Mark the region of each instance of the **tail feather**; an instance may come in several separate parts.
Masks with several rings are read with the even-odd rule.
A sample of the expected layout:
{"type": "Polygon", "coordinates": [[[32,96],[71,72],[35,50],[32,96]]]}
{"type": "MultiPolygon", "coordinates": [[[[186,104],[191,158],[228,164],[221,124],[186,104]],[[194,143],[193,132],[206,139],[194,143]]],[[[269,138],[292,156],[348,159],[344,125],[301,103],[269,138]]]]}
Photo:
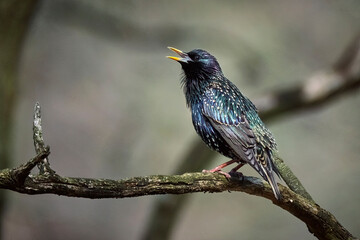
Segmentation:
{"type": "Polygon", "coordinates": [[[267,152],[266,151],[265,157],[266,155],[266,159],[267,165],[264,169],[267,179],[267,180],[271,187],[277,200],[279,200],[281,199],[281,195],[276,181],[275,182],[274,171],[280,178],[280,174],[279,171],[273,162],[271,153],[267,152]]]}
{"type": "MultiPolygon", "coordinates": [[[[267,152],[262,152],[262,154],[261,154],[265,161],[264,162],[258,161],[251,161],[249,162],[250,164],[263,178],[265,180],[269,183],[272,189],[276,199],[279,200],[281,199],[281,195],[276,181],[274,175],[275,172],[281,179],[279,171],[273,162],[271,153],[267,152]]],[[[259,157],[259,155],[256,156],[259,157]]]]}
{"type": "Polygon", "coordinates": [[[274,175],[272,171],[268,173],[265,169],[265,173],[267,177],[267,180],[271,187],[274,193],[275,197],[277,200],[281,200],[281,195],[276,181],[275,180],[274,175]]]}
{"type": "Polygon", "coordinates": [[[276,181],[274,175],[278,175],[280,179],[281,179],[279,171],[273,162],[273,158],[271,150],[262,148],[262,147],[257,148],[256,152],[254,148],[248,148],[247,146],[243,146],[242,149],[247,163],[251,166],[261,175],[263,179],[269,183],[272,189],[277,200],[281,200],[281,195],[276,181]]]}

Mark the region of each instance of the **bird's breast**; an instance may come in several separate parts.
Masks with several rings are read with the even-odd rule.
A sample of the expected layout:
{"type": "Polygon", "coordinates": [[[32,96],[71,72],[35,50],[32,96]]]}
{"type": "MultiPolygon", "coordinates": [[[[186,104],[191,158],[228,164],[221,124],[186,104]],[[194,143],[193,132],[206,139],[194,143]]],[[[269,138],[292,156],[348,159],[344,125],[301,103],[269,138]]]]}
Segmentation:
{"type": "Polygon", "coordinates": [[[222,137],[215,129],[210,122],[203,113],[201,104],[196,104],[198,105],[193,105],[191,106],[192,118],[193,125],[197,133],[207,145],[207,146],[216,151],[227,157],[232,158],[237,158],[236,154],[231,150],[231,148],[222,137]]]}

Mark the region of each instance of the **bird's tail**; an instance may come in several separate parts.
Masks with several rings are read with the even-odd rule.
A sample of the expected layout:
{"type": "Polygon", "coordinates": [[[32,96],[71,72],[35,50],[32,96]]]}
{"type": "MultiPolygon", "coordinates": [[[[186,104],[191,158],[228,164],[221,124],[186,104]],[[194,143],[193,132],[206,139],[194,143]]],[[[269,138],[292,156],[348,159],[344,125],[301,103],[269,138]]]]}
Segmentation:
{"type": "MultiPolygon", "coordinates": [[[[275,165],[272,160],[272,155],[270,152],[264,151],[263,153],[262,151],[260,156],[256,156],[262,158],[263,161],[255,161],[255,164],[259,165],[257,166],[253,166],[259,173],[270,185],[272,189],[277,200],[281,200],[281,195],[276,181],[275,178],[274,173],[280,177],[279,171],[275,165]]],[[[253,161],[250,162],[253,163],[253,161]]]]}
{"type": "Polygon", "coordinates": [[[281,200],[281,195],[276,181],[275,180],[274,175],[274,171],[266,171],[269,170],[271,169],[264,169],[265,171],[264,171],[266,175],[267,180],[271,187],[274,193],[275,197],[277,200],[281,200]]]}
{"type": "Polygon", "coordinates": [[[277,168],[274,164],[272,160],[272,154],[273,153],[268,150],[264,150],[263,148],[258,148],[256,153],[253,149],[246,148],[243,148],[244,152],[247,157],[247,161],[246,162],[254,168],[263,178],[263,179],[269,183],[272,189],[277,200],[281,200],[281,195],[276,181],[274,176],[276,172],[280,179],[281,178],[279,172],[277,168]]]}
{"type": "Polygon", "coordinates": [[[264,180],[267,180],[271,187],[277,200],[279,200],[281,199],[281,195],[276,181],[274,176],[274,172],[275,173],[280,177],[279,171],[276,166],[273,162],[271,157],[271,153],[266,153],[265,155],[264,153],[266,160],[266,166],[262,166],[262,164],[260,164],[263,169],[266,176],[266,179],[264,180]]]}

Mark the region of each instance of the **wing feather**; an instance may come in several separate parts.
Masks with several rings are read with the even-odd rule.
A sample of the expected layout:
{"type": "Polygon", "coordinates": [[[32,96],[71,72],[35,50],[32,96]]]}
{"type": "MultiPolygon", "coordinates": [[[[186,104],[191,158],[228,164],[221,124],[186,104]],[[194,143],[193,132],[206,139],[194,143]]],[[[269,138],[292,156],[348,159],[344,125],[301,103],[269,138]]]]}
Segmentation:
{"type": "Polygon", "coordinates": [[[203,100],[203,114],[209,121],[214,128],[237,155],[244,161],[251,165],[265,180],[269,182],[277,196],[280,196],[276,183],[274,179],[273,172],[278,173],[277,169],[272,162],[272,155],[271,150],[276,148],[275,142],[271,134],[262,123],[257,114],[255,106],[246,98],[234,90],[230,90],[227,92],[219,92],[216,88],[211,88],[207,91],[203,100]],[[253,122],[258,125],[251,125],[249,121],[253,122]],[[243,114],[245,110],[249,114],[243,114]],[[246,109],[243,108],[245,104],[246,109]]]}

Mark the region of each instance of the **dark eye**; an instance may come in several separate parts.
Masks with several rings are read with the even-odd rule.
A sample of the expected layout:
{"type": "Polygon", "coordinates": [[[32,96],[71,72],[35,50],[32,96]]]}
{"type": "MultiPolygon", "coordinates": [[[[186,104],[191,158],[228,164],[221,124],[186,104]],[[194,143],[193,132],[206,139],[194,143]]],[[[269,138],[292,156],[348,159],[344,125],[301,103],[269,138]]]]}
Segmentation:
{"type": "Polygon", "coordinates": [[[197,55],[195,55],[193,58],[194,61],[197,61],[201,58],[197,55]]]}

